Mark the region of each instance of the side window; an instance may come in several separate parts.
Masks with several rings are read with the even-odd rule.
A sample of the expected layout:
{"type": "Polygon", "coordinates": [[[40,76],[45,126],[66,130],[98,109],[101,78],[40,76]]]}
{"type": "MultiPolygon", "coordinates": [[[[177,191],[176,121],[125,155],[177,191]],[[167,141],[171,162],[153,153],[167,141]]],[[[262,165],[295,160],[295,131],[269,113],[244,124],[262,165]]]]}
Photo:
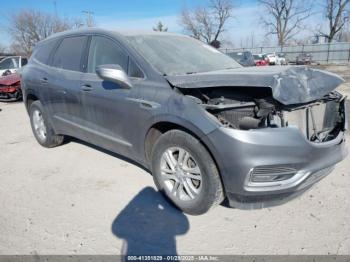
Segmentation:
{"type": "Polygon", "coordinates": [[[128,74],[130,77],[139,78],[144,78],[144,76],[142,72],[138,66],[134,63],[132,59],[129,59],[128,70],[128,74]]]}
{"type": "Polygon", "coordinates": [[[53,66],[55,67],[73,71],[80,71],[81,60],[85,45],[87,37],[85,36],[80,36],[76,37],[72,37],[64,38],[60,44],[54,55],[53,60],[53,66]]]}
{"type": "Polygon", "coordinates": [[[21,65],[22,67],[26,65],[28,62],[27,58],[22,58],[21,61],[21,65]]]}
{"type": "Polygon", "coordinates": [[[8,69],[12,69],[14,68],[14,64],[13,63],[12,58],[6,58],[8,59],[4,59],[0,64],[0,69],[3,70],[8,69]]]}
{"type": "Polygon", "coordinates": [[[107,64],[117,64],[121,66],[126,72],[127,70],[128,60],[127,56],[116,43],[109,39],[104,37],[97,36],[93,36],[91,40],[88,58],[88,63],[87,72],[91,73],[95,73],[96,67],[100,65],[107,64]]]}
{"type": "Polygon", "coordinates": [[[16,58],[12,58],[12,62],[13,66],[11,69],[15,69],[19,68],[19,57],[14,57],[16,58]]]}
{"type": "MultiPolygon", "coordinates": [[[[40,62],[46,64],[48,64],[49,60],[49,57],[55,46],[56,46],[57,40],[50,40],[52,41],[45,42],[39,45],[34,52],[33,57],[40,62]]],[[[22,65],[23,67],[23,62],[24,58],[22,61],[22,65]]]]}

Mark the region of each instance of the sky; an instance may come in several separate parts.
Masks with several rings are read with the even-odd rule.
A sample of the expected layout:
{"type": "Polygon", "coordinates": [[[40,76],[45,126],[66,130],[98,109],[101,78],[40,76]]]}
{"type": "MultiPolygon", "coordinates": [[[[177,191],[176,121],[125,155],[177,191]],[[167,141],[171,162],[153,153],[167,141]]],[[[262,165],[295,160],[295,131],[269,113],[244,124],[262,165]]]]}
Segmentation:
{"type": "MultiPolygon", "coordinates": [[[[9,17],[20,10],[29,9],[39,10],[48,13],[57,14],[62,17],[71,18],[77,18],[85,19],[85,15],[83,11],[92,11],[94,19],[98,27],[109,29],[115,29],[126,30],[130,29],[151,30],[154,25],[159,21],[166,25],[170,32],[183,33],[183,30],[179,22],[179,14],[183,8],[193,9],[199,6],[207,4],[208,0],[106,0],[100,1],[92,0],[17,0],[13,1],[2,1],[0,11],[0,44],[8,46],[11,41],[6,29],[9,21],[9,17]]],[[[246,44],[251,41],[252,35],[256,42],[262,42],[264,38],[266,44],[273,44],[274,40],[265,39],[265,30],[261,25],[259,18],[262,11],[256,0],[232,0],[235,3],[234,16],[227,25],[227,31],[224,38],[228,40],[236,47],[240,47],[241,43],[246,44]]],[[[315,18],[307,22],[315,25],[315,18]]]]}

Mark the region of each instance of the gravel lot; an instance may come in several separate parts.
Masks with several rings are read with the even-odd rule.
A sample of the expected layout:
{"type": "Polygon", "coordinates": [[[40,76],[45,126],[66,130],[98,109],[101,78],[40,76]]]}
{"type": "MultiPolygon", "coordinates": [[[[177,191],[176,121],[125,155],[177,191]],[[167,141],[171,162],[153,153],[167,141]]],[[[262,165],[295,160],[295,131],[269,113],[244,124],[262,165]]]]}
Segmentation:
{"type": "Polygon", "coordinates": [[[151,175],[141,168],[130,163],[115,155],[78,141],[72,141],[62,146],[52,149],[43,148],[35,140],[31,132],[29,121],[22,103],[0,103],[0,124],[0,254],[118,254],[137,251],[141,253],[214,254],[350,254],[350,157],[337,166],[334,172],[300,197],[284,205],[267,209],[246,211],[228,208],[221,206],[202,216],[186,216],[173,208],[156,192],[151,175]]]}

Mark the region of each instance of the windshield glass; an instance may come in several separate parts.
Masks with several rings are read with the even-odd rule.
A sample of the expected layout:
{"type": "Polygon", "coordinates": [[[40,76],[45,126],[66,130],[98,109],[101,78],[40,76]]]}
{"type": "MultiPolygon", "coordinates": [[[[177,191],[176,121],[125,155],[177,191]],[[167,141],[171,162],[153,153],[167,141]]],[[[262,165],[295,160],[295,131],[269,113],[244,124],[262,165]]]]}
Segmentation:
{"type": "Polygon", "coordinates": [[[189,74],[235,68],[242,67],[231,58],[216,49],[190,37],[171,35],[161,36],[163,35],[139,35],[137,36],[127,36],[128,39],[132,46],[152,65],[161,73],[167,75],[176,75],[189,74]]]}

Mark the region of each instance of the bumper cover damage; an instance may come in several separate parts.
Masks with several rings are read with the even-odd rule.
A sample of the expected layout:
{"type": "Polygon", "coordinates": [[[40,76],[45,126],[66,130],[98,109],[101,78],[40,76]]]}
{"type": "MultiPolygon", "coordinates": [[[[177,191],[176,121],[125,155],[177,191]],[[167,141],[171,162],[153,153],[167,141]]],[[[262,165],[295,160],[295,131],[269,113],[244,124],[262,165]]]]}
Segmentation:
{"type": "Polygon", "coordinates": [[[21,99],[22,95],[20,81],[20,76],[17,74],[12,74],[0,78],[0,101],[15,101],[21,99]]]}

